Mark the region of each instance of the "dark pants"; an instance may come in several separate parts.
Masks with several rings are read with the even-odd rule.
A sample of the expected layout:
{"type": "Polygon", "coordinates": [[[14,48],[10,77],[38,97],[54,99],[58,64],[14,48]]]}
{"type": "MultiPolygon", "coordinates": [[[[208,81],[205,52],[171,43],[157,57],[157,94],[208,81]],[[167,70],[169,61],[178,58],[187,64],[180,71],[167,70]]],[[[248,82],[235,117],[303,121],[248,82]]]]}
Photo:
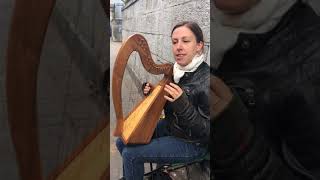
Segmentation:
{"type": "Polygon", "coordinates": [[[119,137],[117,140],[116,145],[123,159],[124,176],[126,180],[142,180],[144,173],[144,163],[150,162],[155,163],[162,164],[185,163],[190,162],[201,157],[205,155],[207,150],[194,144],[186,142],[184,140],[177,138],[173,136],[169,136],[165,120],[161,120],[158,124],[153,137],[150,143],[145,145],[125,145],[119,137]]]}

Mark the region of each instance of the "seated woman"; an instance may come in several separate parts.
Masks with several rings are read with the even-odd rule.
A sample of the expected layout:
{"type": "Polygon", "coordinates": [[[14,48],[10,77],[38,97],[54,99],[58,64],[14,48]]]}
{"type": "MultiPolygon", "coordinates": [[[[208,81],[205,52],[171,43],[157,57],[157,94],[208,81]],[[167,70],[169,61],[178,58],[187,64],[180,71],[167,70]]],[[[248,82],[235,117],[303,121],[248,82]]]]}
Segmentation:
{"type": "MultiPolygon", "coordinates": [[[[117,139],[116,145],[123,159],[124,176],[126,180],[142,180],[144,173],[144,163],[149,162],[161,164],[184,163],[190,162],[203,156],[207,153],[208,142],[210,137],[210,120],[208,96],[210,69],[207,63],[204,62],[204,56],[203,51],[204,43],[202,29],[194,22],[182,22],[176,25],[171,32],[172,48],[175,60],[173,75],[173,79],[175,83],[171,83],[165,86],[165,91],[170,95],[163,97],[168,100],[164,108],[165,114],[165,119],[159,122],[150,143],[145,145],[125,145],[121,139],[117,139]]],[[[144,93],[147,94],[152,90],[152,86],[148,82],[144,88],[144,93]]]]}

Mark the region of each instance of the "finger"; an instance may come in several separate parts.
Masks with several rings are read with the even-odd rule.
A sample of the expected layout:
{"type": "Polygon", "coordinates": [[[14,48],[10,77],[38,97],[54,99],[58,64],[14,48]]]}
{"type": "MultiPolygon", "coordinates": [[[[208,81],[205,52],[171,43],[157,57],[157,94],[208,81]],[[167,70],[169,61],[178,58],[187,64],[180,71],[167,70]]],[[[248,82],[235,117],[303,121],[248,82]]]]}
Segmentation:
{"type": "Polygon", "coordinates": [[[177,90],[179,92],[183,91],[182,90],[179,86],[174,83],[170,83],[170,86],[177,90]]]}
{"type": "MultiPolygon", "coordinates": [[[[179,92],[174,88],[169,85],[165,85],[165,88],[169,90],[170,92],[174,94],[179,94],[179,92]]],[[[171,95],[172,95],[173,94],[171,94],[171,95]]]]}
{"type": "Polygon", "coordinates": [[[211,76],[210,79],[210,87],[215,93],[219,93],[220,91],[220,93],[225,90],[228,89],[229,89],[222,80],[214,76],[211,76]]]}
{"type": "Polygon", "coordinates": [[[225,99],[221,99],[221,97],[219,97],[214,93],[212,92],[214,91],[210,91],[210,117],[213,117],[214,118],[218,116],[224,111],[227,106],[229,102],[224,100],[225,99]]]}
{"type": "Polygon", "coordinates": [[[151,88],[149,87],[145,87],[143,91],[146,92],[150,91],[151,88]]]}
{"type": "Polygon", "coordinates": [[[171,87],[173,87],[175,91],[175,99],[179,98],[183,93],[183,91],[181,87],[176,84],[172,83],[170,83],[171,87]]]}
{"type": "Polygon", "coordinates": [[[143,91],[145,95],[146,94],[150,91],[148,90],[145,90],[143,91]]]}
{"type": "Polygon", "coordinates": [[[212,113],[213,117],[217,117],[218,116],[223,112],[224,112],[224,111],[226,108],[227,103],[224,101],[220,101],[217,105],[213,106],[216,108],[213,108],[213,115],[212,113]]]}
{"type": "Polygon", "coordinates": [[[218,96],[223,99],[231,99],[232,97],[232,93],[229,87],[220,79],[214,76],[210,76],[210,89],[218,96]]]}
{"type": "Polygon", "coordinates": [[[151,83],[146,83],[148,84],[148,88],[149,86],[152,90],[153,86],[151,83]]]}
{"type": "Polygon", "coordinates": [[[176,98],[178,95],[176,91],[171,88],[172,89],[165,87],[164,90],[170,95],[174,98],[176,98]]]}
{"type": "Polygon", "coordinates": [[[145,90],[150,90],[151,88],[146,86],[144,89],[145,90]]]}
{"type": "Polygon", "coordinates": [[[212,92],[214,91],[210,91],[210,102],[211,102],[213,106],[217,105],[221,99],[214,93],[212,92]]]}
{"type": "Polygon", "coordinates": [[[165,87],[164,89],[165,91],[166,92],[171,96],[173,97],[174,96],[172,91],[165,87]]]}
{"type": "Polygon", "coordinates": [[[168,96],[164,95],[164,98],[167,100],[171,102],[174,102],[174,99],[168,96]]]}

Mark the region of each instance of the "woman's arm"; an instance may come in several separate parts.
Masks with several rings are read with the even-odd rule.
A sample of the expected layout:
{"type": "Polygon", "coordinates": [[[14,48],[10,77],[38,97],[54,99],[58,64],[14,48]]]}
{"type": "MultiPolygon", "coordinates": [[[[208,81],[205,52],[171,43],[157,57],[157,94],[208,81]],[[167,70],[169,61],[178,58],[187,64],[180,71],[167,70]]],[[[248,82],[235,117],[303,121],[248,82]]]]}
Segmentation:
{"type": "MultiPolygon", "coordinates": [[[[264,134],[258,131],[252,122],[249,118],[249,113],[242,101],[235,91],[231,91],[226,88],[222,81],[215,81],[215,85],[220,87],[214,89],[215,91],[216,98],[223,98],[218,101],[224,101],[225,106],[217,108],[219,109],[223,109],[217,117],[210,120],[213,122],[211,130],[213,133],[212,144],[211,148],[213,164],[213,172],[217,180],[223,179],[238,180],[258,180],[256,179],[271,180],[285,179],[296,180],[301,180],[305,178],[292,170],[278,153],[275,153],[264,137],[264,134]],[[233,93],[232,98],[228,103],[224,98],[216,94],[221,94],[226,92],[229,91],[233,93]],[[218,91],[225,91],[223,92],[216,92],[218,91]]],[[[212,81],[211,86],[214,85],[212,81]]]]}
{"type": "Polygon", "coordinates": [[[200,140],[204,143],[208,143],[210,138],[210,122],[209,101],[208,103],[209,97],[208,93],[209,81],[209,73],[207,77],[203,77],[201,81],[203,81],[200,86],[202,87],[197,86],[196,88],[200,88],[199,93],[192,95],[194,99],[198,99],[197,104],[192,104],[195,103],[190,101],[186,93],[177,85],[173,85],[172,88],[177,90],[172,90],[172,94],[169,86],[166,91],[172,96],[170,97],[165,97],[171,103],[169,103],[174,113],[175,118],[178,119],[174,122],[179,126],[179,128],[183,129],[187,136],[194,140],[200,140]]]}

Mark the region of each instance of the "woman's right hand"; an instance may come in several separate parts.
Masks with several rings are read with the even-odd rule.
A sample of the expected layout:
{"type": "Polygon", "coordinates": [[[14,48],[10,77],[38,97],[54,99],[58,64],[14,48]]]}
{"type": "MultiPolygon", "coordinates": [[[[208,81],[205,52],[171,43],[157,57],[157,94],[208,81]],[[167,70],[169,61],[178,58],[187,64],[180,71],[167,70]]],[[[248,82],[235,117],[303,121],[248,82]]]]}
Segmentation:
{"type": "Polygon", "coordinates": [[[211,114],[212,118],[215,118],[221,114],[227,107],[231,101],[233,97],[233,94],[230,89],[222,80],[217,77],[213,75],[211,75],[210,78],[210,90],[211,114]]]}
{"type": "Polygon", "coordinates": [[[147,82],[143,84],[143,94],[146,96],[150,94],[153,86],[148,82],[147,82]]]}

